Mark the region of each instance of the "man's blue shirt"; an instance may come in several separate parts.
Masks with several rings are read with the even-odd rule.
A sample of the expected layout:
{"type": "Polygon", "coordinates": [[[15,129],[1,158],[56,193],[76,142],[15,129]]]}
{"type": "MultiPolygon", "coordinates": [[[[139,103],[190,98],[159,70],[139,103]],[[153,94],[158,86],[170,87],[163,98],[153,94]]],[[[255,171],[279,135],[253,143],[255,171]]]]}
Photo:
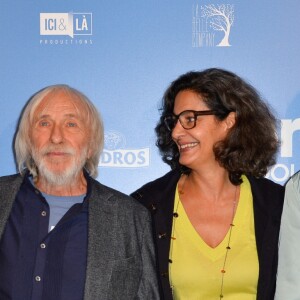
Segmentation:
{"type": "Polygon", "coordinates": [[[49,218],[49,206],[43,196],[31,183],[28,177],[25,177],[14,203],[0,243],[0,299],[25,300],[83,300],[86,270],[87,254],[88,210],[88,201],[73,205],[58,223],[52,231],[48,232],[49,218]]]}

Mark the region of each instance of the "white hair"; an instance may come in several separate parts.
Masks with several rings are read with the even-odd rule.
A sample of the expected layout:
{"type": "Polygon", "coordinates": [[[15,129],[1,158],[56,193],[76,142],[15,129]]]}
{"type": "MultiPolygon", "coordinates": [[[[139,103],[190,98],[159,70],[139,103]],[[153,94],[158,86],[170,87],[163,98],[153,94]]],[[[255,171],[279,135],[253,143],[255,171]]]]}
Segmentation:
{"type": "Polygon", "coordinates": [[[52,93],[63,92],[72,96],[72,100],[83,105],[86,124],[89,131],[90,140],[88,145],[91,150],[91,156],[86,161],[84,165],[85,170],[89,173],[89,175],[95,178],[98,174],[98,166],[100,155],[102,151],[104,142],[104,132],[103,123],[100,115],[93,103],[81,92],[69,86],[60,84],[46,87],[35,94],[31,97],[24,108],[20,118],[15,140],[15,150],[16,162],[19,171],[23,176],[27,168],[34,178],[37,176],[37,167],[32,157],[32,147],[29,134],[31,130],[36,109],[41,102],[48,94],[52,93]]]}

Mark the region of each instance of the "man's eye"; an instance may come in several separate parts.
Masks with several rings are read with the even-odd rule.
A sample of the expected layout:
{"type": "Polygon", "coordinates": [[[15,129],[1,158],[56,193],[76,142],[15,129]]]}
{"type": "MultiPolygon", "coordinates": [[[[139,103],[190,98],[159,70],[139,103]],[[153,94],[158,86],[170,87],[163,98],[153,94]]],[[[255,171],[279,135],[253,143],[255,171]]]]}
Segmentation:
{"type": "Polygon", "coordinates": [[[69,127],[77,127],[77,124],[74,122],[68,122],[67,125],[69,127]]]}
{"type": "Polygon", "coordinates": [[[49,125],[49,122],[45,121],[40,121],[39,125],[42,127],[45,127],[49,125]]]}

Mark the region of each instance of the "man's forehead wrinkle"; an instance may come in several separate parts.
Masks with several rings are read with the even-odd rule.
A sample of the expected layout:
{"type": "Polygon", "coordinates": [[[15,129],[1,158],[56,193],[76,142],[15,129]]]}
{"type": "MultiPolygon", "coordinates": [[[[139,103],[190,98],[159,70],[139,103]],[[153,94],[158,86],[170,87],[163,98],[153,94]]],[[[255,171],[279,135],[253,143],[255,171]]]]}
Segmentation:
{"type": "MultiPolygon", "coordinates": [[[[63,115],[63,117],[68,118],[80,118],[79,114],[75,113],[67,113],[63,115]]],[[[36,117],[36,118],[40,119],[47,118],[51,118],[51,114],[43,114],[43,111],[41,114],[37,114],[36,117]]]]}
{"type": "Polygon", "coordinates": [[[77,97],[71,97],[74,95],[63,93],[64,98],[62,102],[56,103],[59,96],[55,94],[51,94],[46,96],[41,102],[38,106],[34,114],[36,118],[47,117],[51,117],[51,113],[60,113],[66,110],[65,117],[69,117],[85,119],[87,115],[86,109],[82,103],[78,101],[77,97]]]}

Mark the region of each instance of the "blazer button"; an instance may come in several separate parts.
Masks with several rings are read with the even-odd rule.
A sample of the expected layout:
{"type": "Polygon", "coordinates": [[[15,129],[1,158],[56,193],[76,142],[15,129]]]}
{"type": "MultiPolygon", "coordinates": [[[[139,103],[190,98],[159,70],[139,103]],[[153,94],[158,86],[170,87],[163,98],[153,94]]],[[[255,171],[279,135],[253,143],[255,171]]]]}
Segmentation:
{"type": "Polygon", "coordinates": [[[152,203],[149,205],[149,209],[150,209],[152,213],[155,213],[157,209],[156,205],[152,203]]]}
{"type": "Polygon", "coordinates": [[[159,239],[166,238],[166,235],[168,234],[164,233],[159,233],[158,236],[159,239]]]}

